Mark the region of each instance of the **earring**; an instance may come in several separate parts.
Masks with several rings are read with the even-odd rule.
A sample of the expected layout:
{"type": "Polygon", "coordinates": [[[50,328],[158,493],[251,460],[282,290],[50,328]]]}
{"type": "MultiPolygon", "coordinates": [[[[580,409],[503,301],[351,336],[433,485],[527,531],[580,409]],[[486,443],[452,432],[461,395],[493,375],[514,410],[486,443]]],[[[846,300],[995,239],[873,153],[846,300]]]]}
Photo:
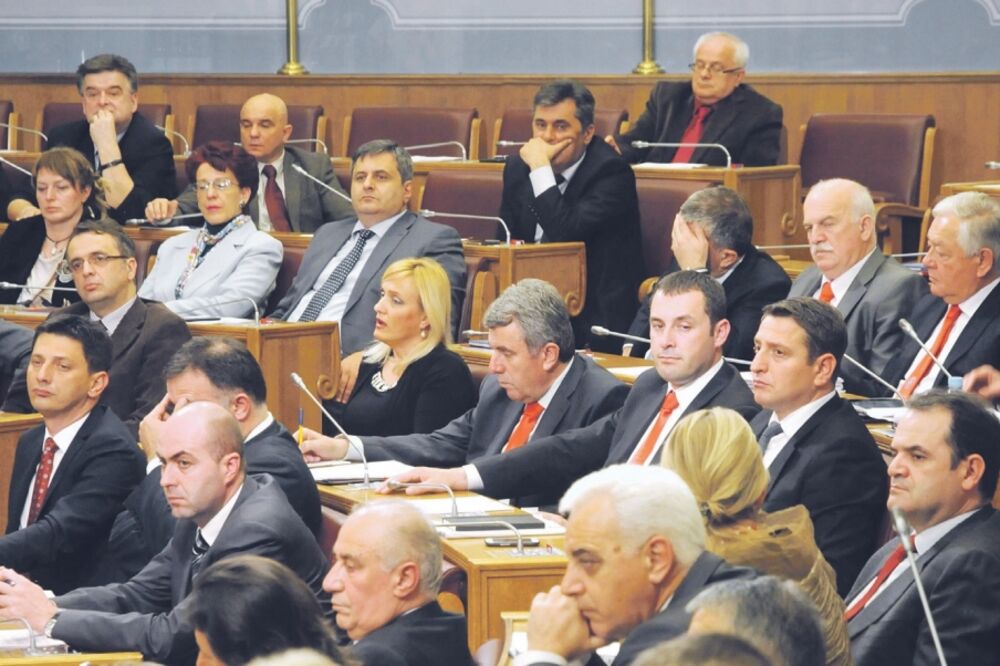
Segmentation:
{"type": "Polygon", "coordinates": [[[422,339],[426,339],[428,336],[428,330],[426,329],[421,329],[421,333],[420,334],[422,339]]]}

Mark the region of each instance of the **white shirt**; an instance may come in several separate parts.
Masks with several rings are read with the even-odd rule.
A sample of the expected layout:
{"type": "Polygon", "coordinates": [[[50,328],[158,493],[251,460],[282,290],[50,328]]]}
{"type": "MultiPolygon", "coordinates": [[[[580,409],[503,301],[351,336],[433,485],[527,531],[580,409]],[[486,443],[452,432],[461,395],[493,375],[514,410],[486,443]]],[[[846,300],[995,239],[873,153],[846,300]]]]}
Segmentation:
{"type": "Polygon", "coordinates": [[[245,485],[241,483],[240,485],[230,498],[216,514],[199,530],[202,537],[210,546],[214,543],[229,517],[245,485]]]}
{"type": "MultiPolygon", "coordinates": [[[[557,185],[556,176],[550,164],[534,170],[529,173],[529,177],[532,187],[534,195],[536,198],[553,186],[559,187],[560,194],[564,194],[567,187],[571,179],[579,167],[586,155],[585,151],[578,160],[563,171],[561,175],[564,179],[563,183],[557,185]]],[[[540,225],[536,225],[534,238],[535,242],[540,242],[544,232],[540,225]]]]}
{"type": "MultiPolygon", "coordinates": [[[[939,360],[946,365],[949,353],[976,312],[1000,281],[999,277],[980,289],[959,305],[961,313],[955,322],[946,342],[938,356],[939,360]]],[[[933,388],[940,373],[940,368],[936,364],[932,364],[928,373],[915,389],[914,394],[924,392],[933,388]]],[[[900,383],[912,374],[926,353],[921,348],[916,355],[900,383]]],[[[929,347],[933,345],[945,321],[945,316],[943,316],[924,343],[929,347]]]]}
{"type": "Polygon", "coordinates": [[[244,439],[245,442],[255,437],[261,433],[273,423],[275,419],[269,411],[265,417],[256,427],[252,429],[244,439]]]}
{"type": "Polygon", "coordinates": [[[17,304],[29,305],[37,298],[51,302],[57,292],[51,291],[48,287],[55,286],[66,287],[66,284],[59,284],[58,277],[59,267],[64,258],[65,246],[52,255],[47,255],[44,251],[40,251],[25,284],[29,286],[22,289],[17,299],[17,304]]]}
{"type": "MultiPolygon", "coordinates": [[[[317,317],[317,321],[340,321],[344,313],[351,293],[366,263],[371,256],[376,246],[389,230],[407,211],[403,210],[397,214],[367,228],[376,234],[366,242],[360,258],[349,274],[341,288],[330,300],[317,317]]],[[[359,220],[355,225],[348,239],[337,252],[320,274],[310,290],[299,301],[286,319],[289,323],[298,321],[314,296],[341,262],[347,257],[357,241],[357,233],[366,228],[359,220]]]]}
{"type": "Polygon", "coordinates": [[[258,211],[257,228],[263,231],[273,231],[273,226],[270,221],[269,212],[264,197],[264,192],[267,182],[267,178],[263,173],[263,168],[269,164],[274,166],[276,172],[275,180],[284,199],[286,191],[284,181],[283,161],[284,155],[284,149],[281,153],[274,161],[268,163],[258,162],[258,169],[259,183],[257,195],[258,205],[258,211]]]}
{"type": "MultiPolygon", "coordinates": [[[[44,442],[51,437],[55,442],[57,447],[53,457],[53,462],[49,480],[50,487],[62,459],[86,420],[90,416],[90,412],[86,412],[81,418],[65,427],[58,433],[53,435],[46,426],[44,433],[42,448],[44,453],[44,442]]],[[[31,506],[31,501],[34,490],[38,465],[29,486],[20,519],[20,527],[25,528],[31,506]]]]}
{"type": "Polygon", "coordinates": [[[740,264],[741,264],[745,257],[741,256],[727,271],[718,277],[714,279],[720,284],[724,284],[726,280],[740,264]]]}
{"type": "Polygon", "coordinates": [[[763,460],[765,467],[769,467],[801,427],[827,403],[836,395],[836,391],[832,390],[828,393],[798,408],[789,414],[783,419],[779,419],[772,413],[769,424],[777,422],[781,425],[782,433],[772,437],[768,444],[767,449],[764,453],[763,460]]]}
{"type": "Polygon", "coordinates": [[[813,298],[819,299],[823,282],[829,282],[833,291],[834,297],[830,304],[836,308],[851,285],[860,272],[864,265],[873,254],[877,251],[877,247],[875,247],[859,261],[854,264],[838,277],[831,281],[822,276],[819,288],[813,294],[813,298]]]}
{"type": "Polygon", "coordinates": [[[93,310],[89,310],[89,318],[91,322],[101,322],[107,331],[109,336],[112,336],[126,314],[135,302],[137,297],[134,296],[123,305],[102,318],[97,315],[93,310]]]}

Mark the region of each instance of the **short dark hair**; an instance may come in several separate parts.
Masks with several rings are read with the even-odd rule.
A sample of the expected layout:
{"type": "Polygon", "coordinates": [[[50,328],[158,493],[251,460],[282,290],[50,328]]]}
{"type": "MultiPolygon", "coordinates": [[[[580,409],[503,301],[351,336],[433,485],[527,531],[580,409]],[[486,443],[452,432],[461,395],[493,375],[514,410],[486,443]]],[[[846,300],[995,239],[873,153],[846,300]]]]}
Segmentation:
{"type": "Polygon", "coordinates": [[[575,80],[567,79],[560,79],[544,85],[536,92],[533,102],[533,110],[539,107],[548,107],[558,104],[567,99],[572,99],[576,106],[575,117],[580,121],[583,128],[587,128],[594,123],[595,100],[593,94],[583,85],[575,80]]]}
{"type": "Polygon", "coordinates": [[[947,440],[951,450],[951,468],[955,468],[960,461],[973,454],[978,454],[984,459],[984,472],[978,487],[981,496],[986,500],[991,500],[996,491],[1000,469],[1000,423],[986,402],[970,394],[935,389],[913,396],[906,404],[907,408],[916,411],[929,411],[936,408],[946,409],[952,417],[947,440]]]}
{"type": "Polygon", "coordinates": [[[701,292],[705,302],[705,311],[713,327],[720,321],[726,318],[727,306],[725,291],[719,283],[706,272],[687,270],[682,270],[666,275],[659,279],[655,287],[655,291],[664,295],[677,295],[695,291],[701,292]]]}
{"type": "Polygon", "coordinates": [[[226,391],[243,391],[258,405],[266,403],[266,385],[260,366],[254,357],[242,343],[230,338],[214,337],[194,337],[181,346],[170,359],[164,369],[164,380],[168,381],[189,370],[202,372],[216,388],[226,391]]]}
{"type": "Polygon", "coordinates": [[[762,311],[762,317],[784,317],[793,319],[806,333],[808,356],[810,362],[827,353],[833,354],[838,369],[847,347],[847,332],[843,317],[837,309],[826,303],[810,297],[793,297],[765,306],[762,311]]]}
{"type": "Polygon", "coordinates": [[[640,653],[633,666],[774,666],[754,645],[744,639],[736,636],[718,633],[685,634],[647,649],[640,653]]]}
{"type": "Polygon", "coordinates": [[[394,141],[387,139],[376,139],[365,143],[358,147],[352,156],[351,171],[352,177],[357,163],[362,157],[389,153],[394,156],[401,179],[404,183],[413,179],[413,165],[411,156],[405,148],[400,146],[394,141]]]}
{"type": "Polygon", "coordinates": [[[53,314],[36,328],[33,343],[33,347],[41,335],[46,334],[56,335],[69,338],[77,341],[81,344],[88,368],[89,373],[109,371],[113,356],[111,339],[104,327],[81,316],[65,314],[53,314]]]}
{"type": "Polygon", "coordinates": [[[78,223],[70,236],[70,243],[78,236],[88,233],[111,236],[116,244],[118,253],[122,256],[133,258],[136,256],[135,244],[132,238],[124,232],[122,228],[117,222],[105,217],[97,220],[84,220],[78,223]]]}
{"type": "Polygon", "coordinates": [[[259,173],[256,159],[247,153],[242,147],[226,141],[209,141],[196,148],[188,158],[185,165],[185,172],[189,182],[193,184],[197,181],[196,174],[198,169],[201,165],[206,163],[219,171],[231,170],[236,177],[238,185],[250,189],[250,200],[254,197],[258,189],[259,173]]]}
{"type": "Polygon", "coordinates": [[[110,71],[116,71],[122,73],[128,80],[131,87],[131,92],[137,92],[139,87],[137,71],[133,64],[123,56],[105,53],[93,56],[79,65],[76,71],[76,80],[79,93],[83,95],[83,81],[85,76],[110,71]]]}
{"type": "Polygon", "coordinates": [[[753,232],[753,221],[751,212],[742,196],[736,191],[724,186],[714,186],[697,191],[686,200],[679,210],[680,215],[687,221],[701,225],[712,242],[722,248],[734,250],[738,255],[743,256],[750,250],[753,232]]]}

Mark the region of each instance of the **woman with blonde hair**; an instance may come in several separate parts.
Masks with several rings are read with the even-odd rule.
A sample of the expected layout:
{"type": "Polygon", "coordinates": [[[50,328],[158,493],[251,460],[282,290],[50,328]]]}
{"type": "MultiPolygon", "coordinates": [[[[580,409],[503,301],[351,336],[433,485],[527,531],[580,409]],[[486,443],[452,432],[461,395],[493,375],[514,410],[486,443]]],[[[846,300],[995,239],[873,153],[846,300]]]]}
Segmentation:
{"type": "Polygon", "coordinates": [[[729,409],[717,407],[690,414],[677,424],[664,447],[662,464],[675,472],[688,484],[698,503],[706,524],[706,548],[732,564],[750,566],[762,572],[794,580],[810,597],[822,616],[827,664],[842,666],[851,664],[843,602],[837,594],[834,571],[817,547],[809,514],[805,506],[797,505],[771,514],[761,510],[770,480],[759,447],[750,427],[738,413],[729,409]]]}

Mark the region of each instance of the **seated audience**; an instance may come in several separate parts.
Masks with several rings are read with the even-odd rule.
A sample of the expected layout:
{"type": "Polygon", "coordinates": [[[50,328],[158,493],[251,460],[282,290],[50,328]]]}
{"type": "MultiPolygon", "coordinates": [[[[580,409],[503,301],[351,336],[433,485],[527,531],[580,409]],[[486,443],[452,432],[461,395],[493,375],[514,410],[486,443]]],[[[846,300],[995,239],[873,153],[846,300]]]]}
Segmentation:
{"type": "Polygon", "coordinates": [[[673,430],[667,444],[663,465],[677,473],[694,494],[706,524],[706,548],[732,564],[748,566],[762,572],[794,580],[813,602],[820,614],[828,664],[846,666],[851,664],[846,628],[843,618],[844,605],[837,593],[835,573],[817,547],[808,510],[801,504],[768,514],[762,508],[769,481],[759,446],[749,426],[736,412],[723,408],[712,408],[686,416],[673,430]]]}
{"type": "Polygon", "coordinates": [[[939,661],[911,570],[897,538],[886,544],[868,560],[846,598],[848,627],[855,663],[859,666],[881,666],[885,664],[981,664],[996,663],[1000,616],[1000,517],[990,504],[996,492],[1000,462],[1000,423],[983,402],[965,394],[933,391],[912,398],[897,425],[892,443],[894,455],[888,470],[891,486],[888,509],[900,511],[909,525],[915,557],[944,655],[939,661]]]}
{"type": "Polygon", "coordinates": [[[467,643],[466,619],[462,616],[444,612],[436,600],[441,581],[441,543],[436,531],[422,512],[410,503],[399,501],[376,501],[358,507],[341,527],[333,552],[333,566],[323,582],[324,590],[330,593],[337,624],[354,641],[349,655],[359,658],[366,666],[435,666],[441,664],[464,666],[472,663],[467,643]]]}
{"type": "Polygon", "coordinates": [[[706,634],[687,634],[645,650],[634,662],[634,666],[774,666],[773,662],[766,657],[748,641],[732,635],[710,633],[706,634]]]}
{"type": "Polygon", "coordinates": [[[198,666],[240,666],[258,657],[271,655],[295,648],[312,648],[338,661],[343,660],[334,635],[315,596],[308,586],[286,566],[274,560],[256,555],[239,555],[216,562],[196,579],[191,598],[191,621],[199,651],[198,666]]]}
{"type": "Polygon", "coordinates": [[[245,212],[247,204],[257,190],[257,172],[255,160],[240,147],[224,142],[210,142],[194,150],[186,164],[187,175],[198,191],[198,204],[205,220],[205,226],[174,236],[160,244],[156,262],[138,290],[141,297],[163,302],[170,309],[184,318],[223,317],[253,317],[256,308],[263,308],[272,290],[282,261],[283,249],[280,242],[268,234],[258,230],[245,212]]]}
{"type": "Polygon", "coordinates": [[[33,182],[41,210],[38,214],[10,224],[0,238],[0,281],[29,285],[23,288],[0,288],[0,303],[59,307],[79,300],[80,296],[73,290],[72,275],[64,267],[67,244],[80,220],[99,218],[103,212],[103,202],[100,192],[101,186],[86,159],[72,148],[55,148],[41,154],[33,169],[33,182]],[[53,291],[51,287],[63,288],[68,291],[53,291]]]}

